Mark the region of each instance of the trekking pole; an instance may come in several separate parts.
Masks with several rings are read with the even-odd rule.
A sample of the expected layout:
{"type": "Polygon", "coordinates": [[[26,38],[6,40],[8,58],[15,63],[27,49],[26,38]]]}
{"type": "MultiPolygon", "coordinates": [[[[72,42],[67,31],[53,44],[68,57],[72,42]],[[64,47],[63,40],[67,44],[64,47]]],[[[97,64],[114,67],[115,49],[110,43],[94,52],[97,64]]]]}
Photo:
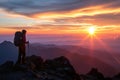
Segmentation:
{"type": "Polygon", "coordinates": [[[27,44],[28,50],[27,51],[29,56],[29,40],[28,42],[28,46],[27,44]]]}

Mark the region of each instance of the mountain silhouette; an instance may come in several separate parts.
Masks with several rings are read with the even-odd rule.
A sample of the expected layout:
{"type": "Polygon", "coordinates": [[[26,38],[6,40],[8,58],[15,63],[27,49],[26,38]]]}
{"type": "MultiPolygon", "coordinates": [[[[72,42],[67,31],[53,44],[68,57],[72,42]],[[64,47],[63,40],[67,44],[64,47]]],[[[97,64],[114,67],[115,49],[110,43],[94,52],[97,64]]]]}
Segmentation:
{"type": "Polygon", "coordinates": [[[73,80],[75,79],[77,75],[74,69],[67,58],[63,56],[53,59],[49,60],[42,61],[44,60],[39,56],[32,55],[32,56],[26,58],[26,64],[22,65],[18,64],[14,64],[12,61],[8,61],[0,66],[0,80],[37,80],[35,79],[40,80],[38,79],[43,80],[73,80]]]}
{"type": "Polygon", "coordinates": [[[17,56],[18,54],[17,49],[13,44],[13,43],[9,41],[5,41],[1,43],[0,44],[0,64],[1,64],[7,61],[7,60],[11,60],[15,62],[17,60],[17,56]]]}
{"type": "MultiPolygon", "coordinates": [[[[94,53],[97,53],[92,55],[92,56],[88,53],[89,51],[90,50],[85,48],[73,46],[68,45],[70,46],[65,46],[65,45],[61,47],[62,46],[47,44],[49,45],[39,44],[30,44],[29,49],[27,49],[27,56],[35,55],[40,56],[44,59],[52,59],[58,57],[63,56],[67,57],[70,61],[70,62],[73,66],[77,72],[78,73],[86,73],[93,67],[97,68],[100,71],[106,76],[112,76],[117,73],[120,72],[119,68],[117,68],[115,67],[120,65],[115,63],[114,63],[113,59],[110,57],[109,59],[109,54],[107,57],[107,54],[101,51],[97,51],[94,53]],[[106,58],[111,61],[111,65],[109,62],[105,61],[106,59],[106,58]],[[102,57],[103,55],[102,56],[99,54],[105,54],[105,57],[102,57]],[[74,49],[74,52],[71,52],[73,49],[74,49]],[[73,53],[75,52],[76,50],[76,53],[73,53]]],[[[17,49],[14,45],[14,44],[8,41],[4,41],[4,42],[0,44],[0,53],[1,51],[0,58],[0,64],[2,64],[6,61],[10,60],[15,62],[17,59],[18,54],[17,49]]]]}
{"type": "MultiPolygon", "coordinates": [[[[0,80],[120,80],[120,73],[116,75],[115,75],[112,77],[106,77],[96,68],[91,68],[86,74],[82,74],[76,73],[75,69],[74,68],[70,62],[66,57],[62,56],[52,59],[43,60],[40,56],[37,56],[33,55],[26,58],[26,64],[22,65],[23,64],[14,64],[13,61],[8,61],[1,65],[0,66],[0,80]]],[[[82,64],[81,65],[82,67],[82,64]]]]}

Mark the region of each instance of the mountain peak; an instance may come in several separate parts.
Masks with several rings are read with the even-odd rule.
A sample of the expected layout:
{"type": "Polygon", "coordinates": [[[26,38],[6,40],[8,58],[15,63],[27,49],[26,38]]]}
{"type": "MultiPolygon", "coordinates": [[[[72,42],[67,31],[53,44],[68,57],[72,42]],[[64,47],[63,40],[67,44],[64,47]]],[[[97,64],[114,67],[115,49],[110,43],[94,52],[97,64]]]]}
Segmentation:
{"type": "Polygon", "coordinates": [[[12,42],[8,41],[7,42],[6,40],[2,42],[1,45],[3,45],[14,44],[12,42]]]}

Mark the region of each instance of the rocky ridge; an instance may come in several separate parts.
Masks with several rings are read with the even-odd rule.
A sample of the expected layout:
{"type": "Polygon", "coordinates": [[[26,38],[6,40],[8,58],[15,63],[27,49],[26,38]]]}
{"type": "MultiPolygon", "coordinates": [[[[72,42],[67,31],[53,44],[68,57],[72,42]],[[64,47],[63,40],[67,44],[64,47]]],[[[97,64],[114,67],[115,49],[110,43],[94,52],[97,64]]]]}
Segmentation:
{"type": "Polygon", "coordinates": [[[92,68],[91,71],[90,71],[86,74],[80,74],[76,73],[76,72],[73,67],[70,63],[68,59],[67,58],[63,56],[48,60],[44,60],[39,56],[32,55],[32,56],[26,58],[26,64],[14,64],[13,61],[8,61],[5,63],[1,65],[0,66],[0,80],[120,80],[120,74],[118,74],[112,77],[104,77],[104,75],[95,68],[92,68]]]}

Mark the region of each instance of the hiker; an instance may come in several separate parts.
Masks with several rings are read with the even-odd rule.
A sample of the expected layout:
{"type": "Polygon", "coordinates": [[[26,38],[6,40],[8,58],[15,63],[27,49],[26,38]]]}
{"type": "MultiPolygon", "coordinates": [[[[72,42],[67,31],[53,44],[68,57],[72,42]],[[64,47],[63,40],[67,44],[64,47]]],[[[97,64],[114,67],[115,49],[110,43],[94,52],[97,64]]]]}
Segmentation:
{"type": "Polygon", "coordinates": [[[27,31],[26,30],[22,30],[22,32],[19,32],[19,31],[15,33],[14,44],[18,47],[19,51],[18,49],[19,52],[18,57],[17,64],[25,64],[26,50],[26,44],[30,43],[28,42],[30,41],[26,41],[26,33],[27,31]]]}

